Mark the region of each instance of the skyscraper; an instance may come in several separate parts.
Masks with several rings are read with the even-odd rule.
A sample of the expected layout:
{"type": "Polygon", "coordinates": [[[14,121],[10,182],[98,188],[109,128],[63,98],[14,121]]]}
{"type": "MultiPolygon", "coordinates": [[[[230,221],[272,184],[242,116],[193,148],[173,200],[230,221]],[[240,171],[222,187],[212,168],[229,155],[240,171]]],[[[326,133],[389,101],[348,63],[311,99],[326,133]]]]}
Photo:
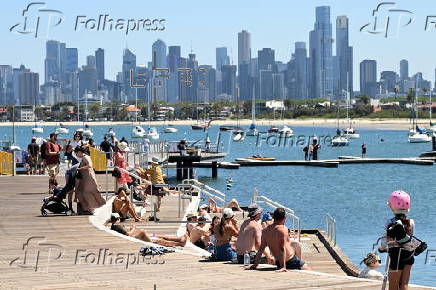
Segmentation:
{"type": "MultiPolygon", "coordinates": [[[[165,43],[160,39],[159,39],[153,43],[152,48],[152,57],[153,67],[158,68],[168,68],[167,59],[167,47],[165,43]]],[[[153,73],[154,95],[154,101],[167,101],[167,79],[160,76],[165,73],[158,71],[154,71],[153,73]]]]}
{"type": "Polygon", "coordinates": [[[314,30],[310,32],[310,81],[311,95],[312,97],[331,98],[333,95],[333,69],[332,46],[333,41],[332,34],[332,26],[330,20],[330,6],[322,6],[316,8],[316,21],[314,26],[314,30]]]}
{"type": "Polygon", "coordinates": [[[251,38],[250,33],[245,30],[242,30],[242,31],[238,33],[238,66],[240,66],[242,62],[246,62],[249,63],[251,58],[251,38]]]}
{"type": "Polygon", "coordinates": [[[276,74],[272,74],[272,80],[273,84],[272,97],[274,100],[283,100],[284,98],[285,89],[284,86],[284,76],[282,73],[278,73],[276,74]]]}
{"type": "Polygon", "coordinates": [[[296,83],[295,90],[295,97],[298,98],[304,99],[308,97],[308,92],[307,85],[308,87],[307,78],[308,74],[307,69],[307,55],[306,44],[303,42],[295,42],[295,51],[294,55],[295,63],[295,79],[296,83]]]}
{"type": "Polygon", "coordinates": [[[216,48],[216,74],[217,90],[217,94],[221,94],[223,92],[222,85],[222,78],[221,69],[223,65],[228,65],[230,64],[230,60],[228,55],[227,54],[227,48],[225,47],[220,47],[216,48]]]}
{"type": "Polygon", "coordinates": [[[92,67],[96,67],[96,60],[95,55],[88,55],[87,57],[87,61],[86,65],[92,67]]]}
{"type": "Polygon", "coordinates": [[[170,77],[167,81],[168,92],[168,102],[175,103],[179,101],[179,81],[180,77],[179,76],[178,69],[180,66],[181,50],[181,46],[168,46],[168,67],[170,70],[170,77]]]}
{"type": "Polygon", "coordinates": [[[0,65],[0,105],[3,105],[14,104],[14,99],[19,96],[14,96],[13,91],[13,84],[12,86],[13,73],[12,66],[8,65],[0,65]]]}
{"type": "Polygon", "coordinates": [[[397,77],[397,73],[393,71],[382,71],[381,74],[380,81],[386,93],[391,93],[396,86],[397,77]]]}
{"type": "Polygon", "coordinates": [[[78,74],[79,84],[79,98],[82,99],[86,93],[90,93],[91,94],[95,97],[97,94],[97,72],[95,66],[84,66],[79,70],[78,74]]]}
{"type": "Polygon", "coordinates": [[[60,80],[60,44],[58,41],[50,40],[46,42],[46,47],[45,70],[45,82],[48,82],[52,80],[60,80]]]}
{"type": "Polygon", "coordinates": [[[264,49],[258,51],[258,70],[269,70],[276,71],[275,67],[275,52],[273,49],[269,48],[262,48],[264,49]]]}
{"type": "Polygon", "coordinates": [[[259,99],[265,100],[269,100],[273,99],[273,73],[271,69],[260,69],[259,72],[259,99]]]}
{"type": "Polygon", "coordinates": [[[344,91],[348,90],[351,94],[353,91],[353,48],[349,44],[349,20],[347,16],[338,16],[336,20],[336,55],[338,64],[338,75],[337,82],[336,95],[340,94],[344,91]]]}
{"type": "Polygon", "coordinates": [[[77,72],[78,68],[78,49],[76,48],[66,48],[66,72],[68,73],[77,72]]]}
{"type": "Polygon", "coordinates": [[[103,83],[103,82],[105,78],[105,54],[104,49],[100,48],[98,48],[95,52],[95,58],[97,73],[97,78],[99,82],[99,83],[103,83]]]}
{"type": "Polygon", "coordinates": [[[20,74],[18,78],[19,93],[20,105],[38,105],[39,87],[39,75],[40,74],[28,71],[25,71],[20,74]]]}
{"type": "Polygon", "coordinates": [[[407,60],[404,59],[400,61],[400,80],[405,80],[409,78],[409,64],[407,60]]]}
{"type": "Polygon", "coordinates": [[[245,61],[239,64],[239,73],[238,77],[239,83],[239,90],[240,100],[251,100],[252,98],[252,79],[250,69],[250,63],[245,61]]]}
{"type": "Polygon", "coordinates": [[[377,94],[377,64],[375,60],[363,60],[360,64],[360,93],[363,95],[367,95],[371,97],[375,97],[377,94]]]}
{"type": "Polygon", "coordinates": [[[234,65],[223,65],[221,69],[222,69],[222,93],[227,94],[233,100],[236,94],[236,73],[237,67],[234,65]]]}
{"type": "Polygon", "coordinates": [[[135,74],[136,76],[136,55],[132,53],[129,49],[125,48],[123,54],[123,62],[122,66],[123,76],[123,96],[121,97],[121,101],[125,102],[128,100],[134,99],[136,94],[135,89],[131,87],[130,82],[130,72],[132,71],[134,76],[135,74]]]}

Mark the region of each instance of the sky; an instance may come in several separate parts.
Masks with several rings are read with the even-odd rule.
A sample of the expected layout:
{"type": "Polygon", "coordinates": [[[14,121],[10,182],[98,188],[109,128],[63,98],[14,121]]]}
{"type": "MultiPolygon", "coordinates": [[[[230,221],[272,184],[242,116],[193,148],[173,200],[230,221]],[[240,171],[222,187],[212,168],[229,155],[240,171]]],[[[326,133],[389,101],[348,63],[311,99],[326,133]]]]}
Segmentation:
{"type": "MultiPolygon", "coordinates": [[[[0,64],[9,64],[17,67],[22,64],[34,71],[39,72],[42,82],[44,73],[45,42],[49,39],[65,42],[68,47],[77,47],[79,51],[79,65],[85,64],[87,55],[93,54],[96,49],[100,47],[105,49],[106,78],[113,80],[122,67],[122,51],[126,46],[137,55],[137,64],[147,64],[151,59],[151,44],[160,38],[168,45],[181,45],[182,55],[186,56],[191,50],[195,53],[200,64],[211,64],[215,66],[215,47],[227,46],[232,63],[237,64],[237,33],[244,29],[251,33],[252,58],[257,56],[257,51],[265,47],[270,47],[275,50],[276,60],[288,62],[294,49],[294,42],[303,41],[308,45],[309,31],[313,29],[315,18],[315,6],[331,6],[331,21],[333,25],[333,37],[335,37],[336,17],[340,15],[347,15],[350,20],[350,43],[354,48],[354,84],[355,90],[359,88],[359,63],[364,59],[376,59],[378,64],[378,78],[383,70],[394,70],[398,72],[400,59],[409,59],[409,73],[423,72],[425,78],[431,80],[435,79],[436,58],[433,50],[436,45],[436,27],[430,25],[425,32],[427,16],[436,15],[436,2],[429,0],[412,1],[408,0],[396,1],[396,8],[411,11],[401,13],[401,18],[391,11],[391,23],[406,23],[409,16],[413,17],[412,23],[399,29],[397,36],[392,28],[390,37],[386,38],[381,34],[373,34],[359,30],[363,25],[374,22],[372,11],[382,2],[373,0],[357,1],[344,0],[328,1],[307,0],[303,1],[277,0],[273,1],[251,0],[239,0],[202,1],[196,0],[174,1],[126,0],[122,1],[111,0],[99,1],[79,0],[71,1],[51,0],[43,1],[48,9],[56,9],[63,13],[64,19],[58,26],[45,29],[47,20],[44,13],[40,11],[41,19],[38,39],[32,34],[21,34],[9,31],[12,26],[23,22],[22,11],[31,1],[11,0],[3,3],[0,13],[0,64]],[[165,19],[165,31],[133,31],[126,35],[125,31],[103,31],[87,30],[81,25],[75,30],[77,16],[85,16],[79,19],[96,19],[101,14],[106,14],[115,19],[165,19]]],[[[383,19],[387,15],[386,11],[380,13],[379,19],[383,19]]],[[[53,15],[52,24],[57,20],[53,15]]]]}

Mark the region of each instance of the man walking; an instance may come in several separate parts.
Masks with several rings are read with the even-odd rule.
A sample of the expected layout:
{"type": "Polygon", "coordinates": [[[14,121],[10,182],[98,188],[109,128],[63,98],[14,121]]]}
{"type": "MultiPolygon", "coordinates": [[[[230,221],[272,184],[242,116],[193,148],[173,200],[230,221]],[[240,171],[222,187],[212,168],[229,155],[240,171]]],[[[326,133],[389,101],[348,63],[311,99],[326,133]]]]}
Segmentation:
{"type": "Polygon", "coordinates": [[[45,161],[48,172],[49,175],[51,179],[56,179],[56,177],[59,172],[60,156],[60,152],[62,151],[62,147],[57,143],[57,134],[53,133],[50,134],[50,139],[47,143],[45,147],[45,161]]]}

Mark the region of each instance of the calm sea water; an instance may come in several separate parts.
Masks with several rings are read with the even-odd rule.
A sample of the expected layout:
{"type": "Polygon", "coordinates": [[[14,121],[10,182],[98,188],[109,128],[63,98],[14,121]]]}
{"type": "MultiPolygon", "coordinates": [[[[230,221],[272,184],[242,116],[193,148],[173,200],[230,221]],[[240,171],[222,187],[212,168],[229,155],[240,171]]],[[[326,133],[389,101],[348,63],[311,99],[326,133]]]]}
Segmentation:
{"type": "MultiPolygon", "coordinates": [[[[337,221],[337,240],[339,245],[357,266],[361,260],[372,249],[372,245],[383,232],[384,224],[392,215],[386,204],[387,197],[393,190],[404,189],[412,194],[412,208],[410,215],[416,221],[416,235],[427,242],[430,249],[436,249],[436,197],[434,184],[436,167],[426,166],[391,164],[357,164],[353,165],[341,165],[337,168],[297,167],[245,167],[238,170],[220,170],[218,179],[210,179],[210,169],[197,170],[202,181],[222,191],[226,191],[226,178],[231,176],[234,181],[232,189],[227,191],[229,198],[236,198],[243,204],[248,204],[255,186],[261,194],[266,195],[288,207],[292,208],[301,219],[303,228],[325,228],[325,214],[330,213],[337,221]]],[[[422,152],[430,150],[431,144],[408,144],[406,131],[383,130],[360,128],[361,139],[352,141],[350,147],[340,148],[332,148],[323,143],[320,153],[320,159],[331,159],[343,155],[360,156],[362,142],[367,143],[368,157],[416,157],[422,152]]],[[[229,132],[222,132],[222,140],[228,153],[226,160],[231,161],[239,157],[245,157],[255,154],[274,157],[284,160],[303,159],[302,147],[279,147],[269,146],[263,143],[261,147],[256,147],[256,137],[246,137],[245,142],[235,143],[229,140],[229,132]]],[[[412,283],[431,286],[436,286],[436,263],[425,265],[425,253],[417,257],[411,279],[412,283]]],[[[197,140],[206,137],[203,131],[193,131],[187,126],[179,126],[179,133],[169,134],[161,133],[161,140],[178,140],[185,136],[190,140],[197,140]]],[[[334,134],[336,128],[294,127],[296,135],[320,135],[334,134]]],[[[31,126],[16,128],[17,143],[24,148],[32,137],[31,126]]],[[[123,136],[129,139],[131,126],[113,126],[119,138],[123,136]]],[[[94,126],[95,140],[100,143],[109,126],[94,126]]],[[[11,128],[0,126],[0,140],[12,134],[11,128]]],[[[216,125],[209,130],[210,139],[216,140],[219,131],[216,125]]],[[[54,130],[54,127],[45,126],[45,135],[54,130]]],[[[176,171],[169,171],[169,176],[174,176],[176,171]]],[[[160,126],[158,130],[163,131],[164,127],[160,126]]],[[[70,127],[71,133],[75,127],[70,127]]]]}

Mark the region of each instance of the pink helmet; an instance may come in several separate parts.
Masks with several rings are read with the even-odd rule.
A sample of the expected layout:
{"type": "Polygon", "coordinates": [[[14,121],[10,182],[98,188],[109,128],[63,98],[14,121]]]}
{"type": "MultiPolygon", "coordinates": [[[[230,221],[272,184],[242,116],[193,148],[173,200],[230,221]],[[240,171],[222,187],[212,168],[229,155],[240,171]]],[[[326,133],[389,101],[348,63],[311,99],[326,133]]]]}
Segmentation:
{"type": "Polygon", "coordinates": [[[391,193],[388,199],[388,206],[390,207],[394,214],[405,214],[409,211],[410,207],[410,197],[408,193],[404,191],[400,190],[398,190],[391,193]]]}

